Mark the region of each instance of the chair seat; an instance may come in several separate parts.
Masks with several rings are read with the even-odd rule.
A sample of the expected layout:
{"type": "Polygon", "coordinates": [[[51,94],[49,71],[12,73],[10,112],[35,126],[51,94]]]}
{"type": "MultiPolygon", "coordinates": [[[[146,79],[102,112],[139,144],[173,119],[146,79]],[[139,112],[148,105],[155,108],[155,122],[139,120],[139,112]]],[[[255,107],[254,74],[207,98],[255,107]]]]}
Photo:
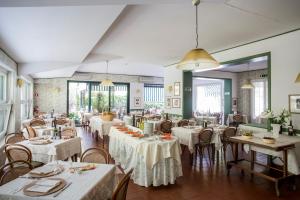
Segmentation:
{"type": "Polygon", "coordinates": [[[43,166],[44,164],[44,163],[36,161],[32,161],[30,164],[34,167],[32,168],[37,168],[43,166]]]}

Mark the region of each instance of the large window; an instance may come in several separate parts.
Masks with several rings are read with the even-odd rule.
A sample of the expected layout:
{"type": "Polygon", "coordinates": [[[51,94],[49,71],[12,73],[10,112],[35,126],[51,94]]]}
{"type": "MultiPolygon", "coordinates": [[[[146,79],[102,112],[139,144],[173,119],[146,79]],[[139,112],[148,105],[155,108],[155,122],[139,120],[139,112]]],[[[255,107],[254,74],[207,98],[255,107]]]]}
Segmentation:
{"type": "Polygon", "coordinates": [[[151,111],[149,112],[154,112],[161,113],[159,112],[163,109],[164,101],[164,89],[163,85],[159,84],[145,84],[144,89],[144,101],[145,109],[151,111]]]}
{"type": "Polygon", "coordinates": [[[259,117],[263,111],[265,111],[268,107],[268,101],[267,96],[268,98],[268,93],[267,88],[268,88],[267,84],[267,80],[262,79],[260,80],[253,80],[251,81],[254,86],[254,88],[252,91],[251,97],[252,103],[251,105],[252,109],[252,120],[256,122],[259,120],[259,117]]]}
{"type": "Polygon", "coordinates": [[[8,122],[11,106],[11,104],[9,104],[7,99],[8,93],[8,83],[7,85],[8,79],[8,72],[4,71],[0,66],[0,137],[2,138],[6,132],[7,128],[8,122]]]}
{"type": "Polygon", "coordinates": [[[22,120],[30,118],[30,112],[32,104],[31,84],[28,82],[26,80],[21,88],[21,118],[22,120]]]}
{"type": "Polygon", "coordinates": [[[7,73],[1,70],[0,71],[0,103],[4,103],[6,101],[7,83],[7,73]]]}

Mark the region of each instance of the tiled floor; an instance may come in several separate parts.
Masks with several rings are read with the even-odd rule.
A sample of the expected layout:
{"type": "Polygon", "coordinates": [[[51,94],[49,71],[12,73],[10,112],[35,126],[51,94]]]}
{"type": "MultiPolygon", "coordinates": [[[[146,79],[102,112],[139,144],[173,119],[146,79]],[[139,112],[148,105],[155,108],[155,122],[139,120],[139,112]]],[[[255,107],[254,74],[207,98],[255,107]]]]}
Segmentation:
{"type": "MultiPolygon", "coordinates": [[[[183,176],[177,179],[176,184],[167,186],[153,187],[146,188],[136,185],[131,182],[129,186],[127,198],[129,200],[179,200],[183,199],[190,200],[198,199],[207,200],[272,200],[276,199],[289,200],[300,200],[300,190],[299,177],[297,180],[297,191],[289,191],[286,185],[282,185],[281,189],[282,193],[282,197],[278,198],[275,196],[274,184],[261,178],[255,177],[253,181],[250,181],[250,177],[247,173],[243,178],[238,170],[233,169],[231,175],[227,176],[223,160],[217,162],[211,170],[204,160],[202,167],[192,167],[189,163],[189,156],[187,151],[182,156],[183,176]]],[[[80,128],[79,131],[79,135],[84,139],[83,148],[87,148],[95,146],[100,146],[100,142],[95,141],[88,132],[80,128]]]]}

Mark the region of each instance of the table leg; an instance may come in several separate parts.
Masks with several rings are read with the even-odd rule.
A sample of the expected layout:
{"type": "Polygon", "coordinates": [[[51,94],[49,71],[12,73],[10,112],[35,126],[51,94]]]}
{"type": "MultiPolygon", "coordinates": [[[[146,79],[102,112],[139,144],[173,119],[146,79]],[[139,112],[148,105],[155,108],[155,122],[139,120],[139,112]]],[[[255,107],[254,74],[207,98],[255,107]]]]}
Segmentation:
{"type": "Polygon", "coordinates": [[[234,156],[233,154],[234,158],[234,160],[237,164],[238,158],[238,143],[234,143],[234,156]]]}
{"type": "Polygon", "coordinates": [[[275,181],[275,189],[277,197],[281,196],[280,195],[279,185],[279,181],[277,181],[279,180],[275,181]]]}
{"type": "Polygon", "coordinates": [[[283,163],[284,161],[283,166],[283,175],[285,178],[288,174],[288,162],[287,153],[287,149],[286,149],[284,150],[283,151],[283,163]]]}
{"type": "Polygon", "coordinates": [[[251,151],[251,181],[253,179],[253,175],[252,171],[254,170],[254,165],[256,156],[256,152],[252,150],[251,151]]]}

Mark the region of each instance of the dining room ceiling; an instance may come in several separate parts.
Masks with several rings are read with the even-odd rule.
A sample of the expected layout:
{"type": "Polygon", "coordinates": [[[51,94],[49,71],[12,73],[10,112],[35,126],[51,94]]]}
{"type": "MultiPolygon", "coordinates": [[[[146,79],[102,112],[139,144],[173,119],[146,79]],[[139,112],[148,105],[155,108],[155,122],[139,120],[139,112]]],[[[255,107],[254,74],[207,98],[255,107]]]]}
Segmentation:
{"type": "MultiPolygon", "coordinates": [[[[194,8],[189,0],[117,0],[113,1],[107,0],[89,0],[83,1],[51,0],[1,0],[0,5],[0,47],[19,63],[19,73],[41,78],[71,76],[75,71],[105,73],[105,61],[110,60],[109,73],[153,76],[163,76],[164,66],[178,62],[186,52],[195,46],[194,8]]],[[[203,0],[199,6],[199,46],[204,48],[211,53],[236,46],[276,35],[300,28],[300,0],[294,0],[203,0]]]]}

